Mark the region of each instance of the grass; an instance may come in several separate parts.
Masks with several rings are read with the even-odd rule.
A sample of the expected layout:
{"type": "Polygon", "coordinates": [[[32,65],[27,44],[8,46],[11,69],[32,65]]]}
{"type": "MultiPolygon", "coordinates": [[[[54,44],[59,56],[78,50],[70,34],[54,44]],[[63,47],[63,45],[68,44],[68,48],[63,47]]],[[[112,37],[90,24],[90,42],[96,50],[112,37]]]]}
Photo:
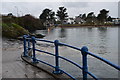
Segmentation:
{"type": "Polygon", "coordinates": [[[29,32],[22,27],[14,23],[8,23],[10,24],[2,23],[2,35],[3,37],[12,38],[16,38],[25,34],[29,34],[29,32]]]}

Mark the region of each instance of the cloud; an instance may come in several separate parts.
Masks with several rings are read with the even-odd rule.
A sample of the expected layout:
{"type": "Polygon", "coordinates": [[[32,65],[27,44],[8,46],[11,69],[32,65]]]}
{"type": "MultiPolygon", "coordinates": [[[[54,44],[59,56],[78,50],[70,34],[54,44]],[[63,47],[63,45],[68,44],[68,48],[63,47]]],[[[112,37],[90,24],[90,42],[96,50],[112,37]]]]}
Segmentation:
{"type": "Polygon", "coordinates": [[[96,13],[94,14],[98,14],[100,12],[98,11],[104,8],[110,10],[110,15],[116,17],[117,17],[118,13],[117,11],[118,11],[117,7],[118,8],[117,4],[119,3],[115,2],[2,2],[2,13],[3,13],[7,14],[11,12],[15,15],[17,15],[17,8],[18,10],[19,15],[31,14],[36,17],[40,17],[39,16],[45,8],[47,8],[51,9],[56,12],[58,9],[58,7],[63,6],[67,8],[67,12],[68,12],[70,17],[78,16],[80,14],[87,13],[87,14],[92,11],[96,13]]]}
{"type": "Polygon", "coordinates": [[[120,2],[119,0],[118,7],[118,16],[120,19],[120,2]]]}
{"type": "Polygon", "coordinates": [[[63,2],[61,3],[67,7],[72,8],[83,7],[87,7],[88,6],[88,2],[63,2]]]}
{"type": "Polygon", "coordinates": [[[119,0],[2,0],[2,2],[119,2],[119,0]]]}

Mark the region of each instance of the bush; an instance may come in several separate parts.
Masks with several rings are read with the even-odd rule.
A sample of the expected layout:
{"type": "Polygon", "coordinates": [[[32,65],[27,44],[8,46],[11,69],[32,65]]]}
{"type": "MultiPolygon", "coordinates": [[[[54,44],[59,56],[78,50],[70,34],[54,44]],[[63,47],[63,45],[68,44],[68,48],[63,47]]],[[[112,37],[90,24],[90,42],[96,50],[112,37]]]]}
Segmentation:
{"type": "MultiPolygon", "coordinates": [[[[44,29],[47,27],[43,26],[43,25],[41,21],[42,20],[40,20],[37,18],[36,18],[33,16],[29,14],[25,15],[26,16],[16,17],[10,14],[6,15],[2,15],[2,22],[6,23],[8,26],[11,26],[11,23],[14,23],[19,25],[23,27],[25,29],[29,31],[34,31],[38,29],[44,29]]],[[[14,25],[15,24],[13,24],[13,25],[14,25]]]]}
{"type": "Polygon", "coordinates": [[[25,34],[29,34],[29,32],[20,26],[14,23],[8,24],[10,25],[3,23],[2,24],[2,35],[3,37],[12,38],[16,38],[25,34]]]}
{"type": "Polygon", "coordinates": [[[24,15],[26,16],[19,17],[18,20],[18,24],[24,28],[30,31],[34,31],[38,29],[44,29],[45,28],[42,23],[41,20],[40,20],[36,18],[31,15],[24,15]]]}

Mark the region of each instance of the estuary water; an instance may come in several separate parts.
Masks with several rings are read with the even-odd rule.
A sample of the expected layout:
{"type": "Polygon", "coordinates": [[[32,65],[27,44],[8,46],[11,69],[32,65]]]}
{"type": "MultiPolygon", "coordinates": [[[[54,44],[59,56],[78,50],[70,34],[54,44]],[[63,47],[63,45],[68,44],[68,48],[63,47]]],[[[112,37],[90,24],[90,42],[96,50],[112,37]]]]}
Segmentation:
{"type": "MultiPolygon", "coordinates": [[[[43,38],[49,40],[53,40],[52,41],[57,39],[58,40],[61,42],[66,43],[70,45],[75,46],[81,48],[83,46],[87,46],[90,52],[91,52],[97,55],[107,59],[114,63],[114,64],[118,64],[118,31],[119,27],[85,27],[71,27],[67,28],[55,28],[51,30],[37,30],[36,33],[41,33],[46,35],[47,36],[43,38]]],[[[90,56],[88,56],[88,67],[90,72],[91,72],[100,78],[117,78],[118,76],[118,71],[111,67],[96,59],[90,56]]],[[[81,66],[82,64],[82,59],[81,54],[80,52],[64,46],[61,46],[60,49],[60,55],[75,61],[75,62],[80,64],[81,66]]],[[[81,78],[82,76],[82,71],[77,68],[73,65],[71,66],[68,62],[61,60],[60,61],[60,67],[74,76],[78,78],[81,78]]],[[[48,62],[54,65],[54,58],[43,55],[40,58],[44,60],[47,59],[48,62]],[[53,58],[53,62],[52,60],[53,58]]],[[[52,47],[48,49],[52,52],[54,52],[55,51],[50,49],[54,49],[54,47],[52,47]]]]}

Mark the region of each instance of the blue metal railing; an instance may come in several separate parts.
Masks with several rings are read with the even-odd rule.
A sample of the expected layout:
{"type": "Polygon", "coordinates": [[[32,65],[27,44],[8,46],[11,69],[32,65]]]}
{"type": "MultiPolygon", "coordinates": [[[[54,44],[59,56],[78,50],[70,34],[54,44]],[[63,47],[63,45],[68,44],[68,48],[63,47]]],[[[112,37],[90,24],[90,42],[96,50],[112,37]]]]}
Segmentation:
{"type": "Polygon", "coordinates": [[[119,71],[120,71],[120,66],[114,64],[107,60],[92,53],[87,50],[89,49],[85,46],[84,45],[81,49],[67,44],[61,43],[57,40],[53,41],[55,42],[52,41],[40,39],[33,37],[35,36],[24,35],[23,37],[24,47],[24,51],[23,56],[25,57],[30,57],[33,61],[33,63],[36,63],[41,62],[45,64],[54,68],[56,69],[52,72],[55,74],[60,74],[64,73],[73,79],[75,80],[77,79],[73,77],[73,76],[61,69],[60,70],[59,63],[59,58],[60,58],[67,61],[72,64],[81,69],[82,71],[83,76],[83,80],[87,80],[87,74],[88,74],[96,80],[98,80],[98,79],[95,75],[88,71],[87,60],[87,55],[90,55],[102,61],[111,66],[119,71]],[[59,56],[59,48],[57,48],[61,45],[66,46],[77,50],[80,51],[81,51],[82,55],[82,66],[81,66],[78,64],[74,62],[73,61],[61,56],[59,56]],[[40,41],[50,43],[54,43],[55,47],[55,54],[48,52],[40,50],[35,48],[36,41],[40,41]],[[36,54],[35,52],[37,51],[41,52],[54,56],[55,58],[55,66],[52,65],[48,63],[43,61],[36,58],[36,54]],[[28,56],[28,52],[31,48],[33,53],[32,56],[33,57],[28,56]],[[30,44],[30,43],[32,43],[32,49],[30,44]]]}

